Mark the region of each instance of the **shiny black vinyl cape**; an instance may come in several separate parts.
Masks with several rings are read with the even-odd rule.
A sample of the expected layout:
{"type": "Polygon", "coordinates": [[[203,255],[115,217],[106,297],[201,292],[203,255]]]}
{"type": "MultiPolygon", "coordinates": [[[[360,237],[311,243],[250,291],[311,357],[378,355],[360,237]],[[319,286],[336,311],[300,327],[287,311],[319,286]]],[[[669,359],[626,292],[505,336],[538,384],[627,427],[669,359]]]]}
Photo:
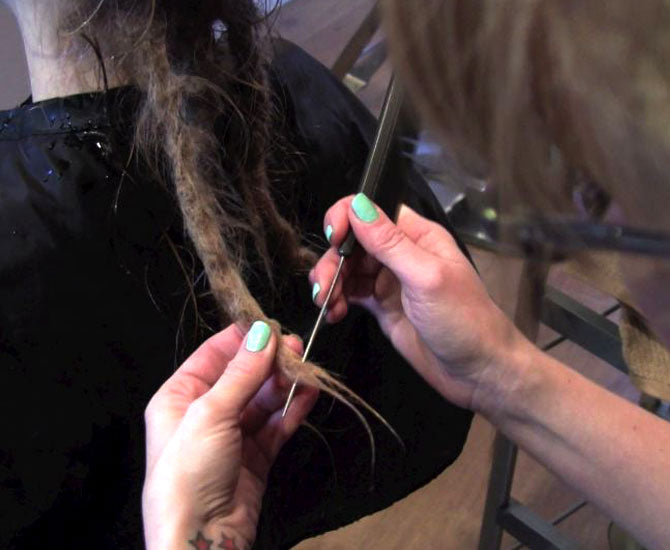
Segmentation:
{"type": "MultiPolygon", "coordinates": [[[[152,394],[190,352],[217,328],[215,308],[207,294],[201,268],[185,235],[172,192],[156,183],[129,151],[136,91],[128,88],[27,104],[0,116],[0,548],[133,548],[142,546],[140,499],[144,465],[143,411],[152,394]],[[186,280],[196,280],[194,302],[186,280]]],[[[471,414],[444,402],[393,350],[370,315],[354,307],[344,322],[323,329],[312,358],[341,375],[345,382],[390,421],[404,441],[405,450],[372,418],[378,461],[371,474],[369,442],[360,422],[346,409],[322,397],[310,419],[322,436],[304,428],[284,447],[270,477],[256,544],[257,548],[286,548],[305,538],[340,526],[385,507],[431,480],[459,456],[470,425],[471,414]]],[[[320,65],[295,46],[277,41],[272,73],[275,102],[282,119],[276,130],[283,138],[271,149],[273,191],[284,214],[301,225],[307,242],[318,251],[325,248],[321,222],[326,209],[342,196],[355,192],[374,131],[374,117],[320,65]]],[[[316,317],[306,274],[287,274],[276,257],[277,291],[271,292],[259,265],[244,275],[267,313],[280,320],[287,329],[306,337],[316,317]]],[[[408,180],[405,202],[421,213],[447,225],[439,205],[422,179],[413,175],[408,180]]]]}

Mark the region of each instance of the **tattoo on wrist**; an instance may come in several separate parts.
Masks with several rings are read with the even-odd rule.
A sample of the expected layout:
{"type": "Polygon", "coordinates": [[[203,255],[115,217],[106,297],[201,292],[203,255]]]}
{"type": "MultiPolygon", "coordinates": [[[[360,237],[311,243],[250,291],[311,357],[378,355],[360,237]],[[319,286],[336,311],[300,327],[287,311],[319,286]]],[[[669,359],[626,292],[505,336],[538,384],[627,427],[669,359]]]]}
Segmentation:
{"type": "Polygon", "coordinates": [[[218,548],[229,550],[241,550],[234,542],[233,538],[229,537],[223,532],[221,535],[221,541],[218,546],[218,548]]]}
{"type": "Polygon", "coordinates": [[[247,546],[238,546],[233,537],[228,536],[225,532],[222,532],[219,544],[217,546],[213,546],[215,540],[206,538],[200,530],[199,530],[194,538],[188,541],[189,545],[189,548],[193,548],[196,550],[213,550],[217,549],[232,550],[242,550],[247,546]]]}
{"type": "Polygon", "coordinates": [[[188,541],[190,547],[194,548],[197,550],[210,550],[212,545],[213,541],[204,537],[201,531],[199,531],[194,539],[188,541]]]}

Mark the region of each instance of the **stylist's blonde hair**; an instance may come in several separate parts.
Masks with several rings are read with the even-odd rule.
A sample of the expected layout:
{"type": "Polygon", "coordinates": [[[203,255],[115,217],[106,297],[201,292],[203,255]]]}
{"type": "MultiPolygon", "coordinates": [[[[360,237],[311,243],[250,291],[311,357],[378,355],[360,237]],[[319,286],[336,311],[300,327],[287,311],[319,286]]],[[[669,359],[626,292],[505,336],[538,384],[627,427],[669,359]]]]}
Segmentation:
{"type": "Polygon", "coordinates": [[[630,216],[628,222],[657,228],[669,225],[666,210],[670,202],[670,5],[666,0],[423,0],[383,0],[383,11],[394,60],[425,120],[454,148],[467,167],[486,173],[503,190],[513,189],[516,204],[523,198],[546,209],[563,210],[569,199],[575,169],[607,190],[630,216]]]}

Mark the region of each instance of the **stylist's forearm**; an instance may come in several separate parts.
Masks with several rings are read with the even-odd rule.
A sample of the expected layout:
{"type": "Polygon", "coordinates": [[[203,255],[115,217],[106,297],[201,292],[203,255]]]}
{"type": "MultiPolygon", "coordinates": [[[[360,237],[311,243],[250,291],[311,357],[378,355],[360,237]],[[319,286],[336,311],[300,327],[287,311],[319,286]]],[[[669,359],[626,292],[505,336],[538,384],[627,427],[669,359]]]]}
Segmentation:
{"type": "Polygon", "coordinates": [[[491,365],[480,381],[476,402],[481,412],[500,430],[616,521],[627,527],[649,548],[670,548],[670,499],[667,494],[670,484],[670,424],[598,386],[530,344],[521,342],[517,347],[506,352],[499,365],[491,365]]]}

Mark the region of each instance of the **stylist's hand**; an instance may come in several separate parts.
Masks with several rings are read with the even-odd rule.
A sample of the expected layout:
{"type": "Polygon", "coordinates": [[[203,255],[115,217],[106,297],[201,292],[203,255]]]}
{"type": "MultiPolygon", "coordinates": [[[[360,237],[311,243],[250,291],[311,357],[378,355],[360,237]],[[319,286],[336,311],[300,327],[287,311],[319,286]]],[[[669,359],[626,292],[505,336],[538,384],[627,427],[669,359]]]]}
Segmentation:
{"type": "MultiPolygon", "coordinates": [[[[266,323],[255,323],[247,336],[234,325],[207,340],[165,383],[149,402],[145,415],[147,433],[147,466],[143,497],[143,516],[147,549],[182,548],[214,548],[247,549],[253,543],[268,473],[281,447],[295,432],[314,404],[318,392],[302,387],[284,419],[280,416],[290,383],[272,369],[278,342],[266,323]]],[[[300,355],[302,343],[296,337],[283,337],[284,344],[300,355]]]]}
{"type": "Polygon", "coordinates": [[[343,274],[333,293],[327,319],[335,323],[346,315],[347,303],[361,304],[375,315],[383,331],[397,349],[431,385],[449,400],[459,405],[477,410],[482,406],[477,389],[482,376],[499,376],[501,371],[493,372],[501,355],[514,349],[514,343],[522,338],[511,323],[492,301],[472,266],[461,252],[450,234],[441,226],[427,220],[405,206],[400,209],[397,226],[375,205],[361,194],[342,199],[329,209],[324,220],[325,231],[333,247],[324,255],[310,274],[311,283],[319,285],[315,300],[318,306],[322,305],[339,260],[337,249],[351,226],[365,253],[361,251],[345,263],[343,274]]]}

